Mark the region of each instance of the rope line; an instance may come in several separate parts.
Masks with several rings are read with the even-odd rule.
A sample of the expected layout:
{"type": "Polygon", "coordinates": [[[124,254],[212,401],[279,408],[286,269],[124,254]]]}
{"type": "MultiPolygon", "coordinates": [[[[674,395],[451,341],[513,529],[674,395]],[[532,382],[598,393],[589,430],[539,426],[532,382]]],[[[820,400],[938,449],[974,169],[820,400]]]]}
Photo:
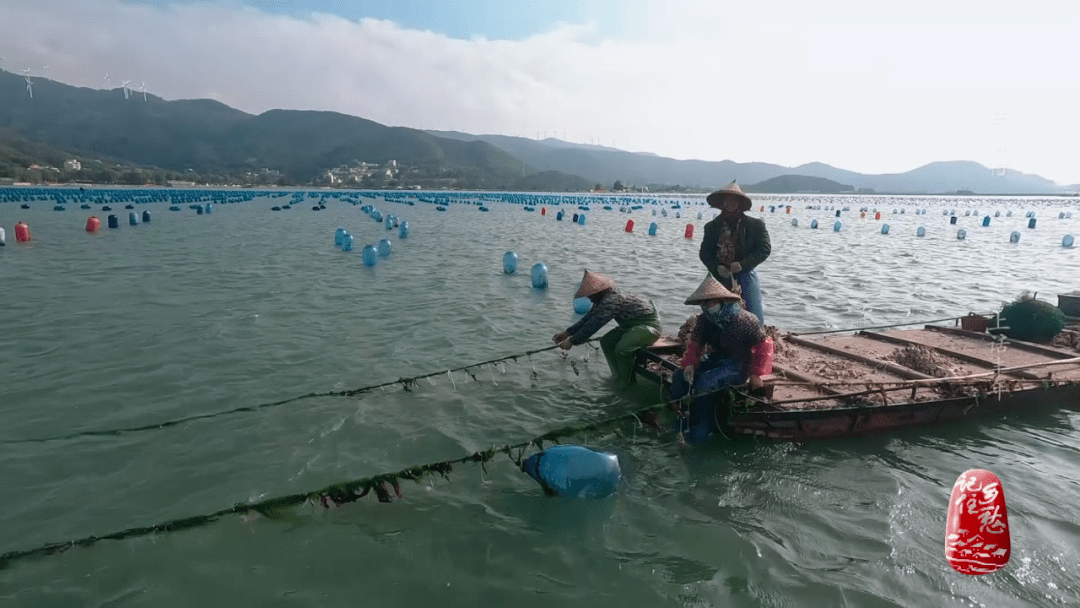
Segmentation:
{"type": "MultiPolygon", "coordinates": [[[[373,492],[380,502],[392,502],[391,490],[397,498],[403,497],[400,481],[407,480],[420,484],[425,478],[440,476],[447,480],[455,465],[477,463],[486,471],[485,465],[499,454],[505,454],[520,468],[526,450],[532,447],[542,450],[545,441],[557,444],[560,438],[606,427],[628,420],[641,421],[637,416],[668,406],[667,403],[655,403],[630,413],[596,422],[564,427],[553,430],[527,441],[497,446],[456,459],[409,467],[393,473],[385,473],[334,484],[315,491],[296,493],[255,502],[236,503],[232,506],[209,514],[180,518],[149,526],[134,527],[103,535],[93,535],[67,541],[48,543],[32,549],[11,551],[0,555],[0,570],[10,567],[13,562],[36,557],[43,557],[62,553],[74,547],[87,547],[104,540],[123,540],[160,533],[186,530],[207,525],[227,515],[242,515],[253,513],[268,517],[275,511],[309,503],[327,508],[353,502],[373,492]]],[[[659,429],[659,423],[652,427],[659,429]]]]}
{"type": "MultiPolygon", "coordinates": [[[[197,415],[146,425],[114,429],[85,431],[57,436],[27,439],[11,439],[0,441],[3,444],[41,443],[74,439],[83,437],[104,436],[117,436],[122,434],[168,428],[190,422],[246,412],[252,412],[312,398],[329,397],[351,397],[377,389],[383,389],[400,384],[407,391],[414,390],[419,379],[426,379],[434,386],[431,377],[447,374],[453,383],[452,371],[468,371],[469,369],[519,358],[555,349],[557,345],[551,346],[497,358],[468,365],[411,377],[402,377],[397,380],[348,390],[311,393],[273,402],[244,406],[217,412],[197,415]]],[[[476,376],[470,373],[471,377],[476,381],[476,376]]],[[[535,375],[535,364],[532,373],[535,375]]]]}

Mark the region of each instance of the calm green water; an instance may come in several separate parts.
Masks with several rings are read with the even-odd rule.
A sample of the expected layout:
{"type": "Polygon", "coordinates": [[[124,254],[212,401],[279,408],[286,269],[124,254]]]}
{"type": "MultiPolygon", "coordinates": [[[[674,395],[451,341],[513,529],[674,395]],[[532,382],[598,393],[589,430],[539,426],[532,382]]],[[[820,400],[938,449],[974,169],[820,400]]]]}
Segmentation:
{"type": "MultiPolygon", "coordinates": [[[[271,213],[278,200],[216,206],[211,216],[152,203],[153,222],[89,235],[82,228],[91,211],[0,203],[8,244],[0,254],[0,553],[217,511],[239,502],[320,489],[327,485],[527,439],[565,425],[617,416],[656,401],[655,386],[620,394],[611,387],[603,358],[592,347],[576,347],[568,360],[547,352],[479,370],[476,382],[463,373],[422,381],[413,393],[394,388],[349,398],[323,397],[130,434],[35,441],[79,432],[134,427],[321,392],[361,387],[540,348],[575,319],[570,299],[585,266],[612,274],[628,290],[653,298],[672,334],[692,311],[681,302],[701,281],[699,205],[665,217],[635,211],[636,232],[622,232],[627,215],[593,208],[584,227],[501,204],[482,214],[473,206],[451,205],[448,212],[375,200],[380,209],[409,220],[411,236],[401,240],[354,206],[330,200],[318,214],[308,204],[271,213]],[[373,268],[362,266],[360,249],[383,238],[393,241],[393,253],[373,268]],[[550,288],[532,289],[527,269],[538,260],[548,264],[550,288]],[[339,225],[358,237],[352,253],[332,246],[339,225]],[[507,249],[519,254],[519,273],[503,275],[500,260],[507,249]],[[29,222],[34,242],[15,243],[13,225],[29,222]],[[698,239],[683,239],[686,222],[696,223],[698,239]],[[660,223],[659,236],[646,235],[651,220],[660,223]]],[[[404,486],[405,498],[387,506],[370,498],[333,510],[297,507],[273,519],[228,517],[194,530],[116,541],[13,563],[0,572],[0,601],[17,606],[246,606],[405,605],[476,606],[1068,606],[1080,603],[1080,412],[1070,409],[1029,413],[876,437],[799,445],[738,439],[681,451],[670,436],[619,426],[565,440],[610,450],[620,455],[627,481],[618,496],[594,503],[549,499],[502,455],[486,468],[460,466],[448,481],[404,486]],[[1014,551],[1006,569],[977,579],[954,573],[944,560],[945,511],[951,486],[961,471],[986,467],[1003,479],[1014,551]]],[[[1060,248],[1064,233],[1080,234],[1080,211],[1075,202],[857,199],[839,204],[882,208],[892,234],[880,235],[880,223],[845,212],[843,231],[832,233],[833,210],[804,210],[829,198],[798,200],[792,215],[764,213],[775,249],[761,270],[767,322],[785,329],[847,328],[991,311],[1026,288],[1049,300],[1080,287],[1080,252],[1060,248]],[[941,208],[973,209],[1002,212],[987,229],[971,216],[951,227],[941,208]],[[1027,210],[1038,210],[1038,229],[1027,230],[1027,210]],[[817,217],[825,230],[806,228],[817,217]]]]}

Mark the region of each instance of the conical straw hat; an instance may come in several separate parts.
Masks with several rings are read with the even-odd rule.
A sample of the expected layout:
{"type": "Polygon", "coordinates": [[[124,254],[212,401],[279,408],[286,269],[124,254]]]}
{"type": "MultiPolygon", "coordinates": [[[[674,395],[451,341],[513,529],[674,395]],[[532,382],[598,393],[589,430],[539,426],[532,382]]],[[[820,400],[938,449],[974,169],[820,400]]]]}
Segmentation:
{"type": "Polygon", "coordinates": [[[719,190],[713,192],[707,196],[707,203],[711,206],[717,208],[721,208],[724,197],[728,195],[737,196],[740,200],[740,207],[742,211],[746,211],[750,209],[752,205],[751,199],[746,195],[737,182],[733,180],[730,184],[719,190]]]}
{"type": "Polygon", "coordinates": [[[590,271],[586,269],[580,286],[574,296],[576,298],[589,296],[615,286],[614,280],[609,276],[590,271]]]}
{"type": "Polygon", "coordinates": [[[719,282],[710,275],[708,275],[693,294],[685,300],[685,304],[689,305],[698,304],[711,300],[716,299],[732,301],[740,301],[742,297],[727,289],[719,282]]]}

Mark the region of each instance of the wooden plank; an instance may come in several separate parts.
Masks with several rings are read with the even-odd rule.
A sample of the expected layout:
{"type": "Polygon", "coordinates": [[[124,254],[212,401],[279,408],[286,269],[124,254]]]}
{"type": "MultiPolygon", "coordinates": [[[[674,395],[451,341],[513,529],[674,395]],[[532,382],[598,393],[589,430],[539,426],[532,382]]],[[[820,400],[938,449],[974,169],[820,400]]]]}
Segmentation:
{"type": "MultiPolygon", "coordinates": [[[[863,330],[856,335],[895,344],[922,347],[944,355],[992,370],[1000,367],[997,363],[965,353],[916,341],[863,330]]],[[[1024,370],[1011,371],[1006,374],[1028,379],[1042,379],[1046,377],[1024,370]]]]}
{"type": "MultiPolygon", "coordinates": [[[[1018,349],[1059,359],[1071,358],[1077,355],[1050,347],[1024,341],[1007,338],[1003,343],[1018,349]]],[[[957,336],[971,338],[991,342],[995,342],[996,340],[994,335],[976,332],[971,332],[956,328],[930,325],[926,325],[924,329],[957,336]]]]}
{"type": "Polygon", "coordinates": [[[819,377],[797,371],[789,367],[774,362],[773,365],[774,374],[778,373],[789,379],[809,384],[806,388],[832,395],[837,395],[843,392],[827,386],[829,381],[819,377]]]}
{"type": "Polygon", "coordinates": [[[876,368],[885,370],[900,377],[908,379],[929,379],[933,377],[892,362],[866,357],[831,347],[809,340],[789,335],[785,335],[783,339],[789,342],[831,354],[846,359],[860,362],[876,368]]]}

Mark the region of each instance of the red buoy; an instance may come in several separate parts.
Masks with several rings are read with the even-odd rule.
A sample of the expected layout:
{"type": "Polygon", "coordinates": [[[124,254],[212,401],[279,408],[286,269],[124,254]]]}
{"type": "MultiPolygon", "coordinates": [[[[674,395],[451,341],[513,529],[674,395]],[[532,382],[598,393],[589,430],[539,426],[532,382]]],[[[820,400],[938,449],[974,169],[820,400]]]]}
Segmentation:
{"type": "Polygon", "coordinates": [[[541,215],[543,216],[546,215],[546,207],[542,207],[541,211],[541,215]]]}
{"type": "Polygon", "coordinates": [[[685,238],[689,239],[693,239],[694,229],[694,224],[687,224],[685,230],[684,234],[685,238]]]}
{"type": "Polygon", "coordinates": [[[634,225],[634,221],[633,219],[629,219],[626,224],[625,228],[625,232],[630,233],[634,232],[633,231],[634,225]]]}
{"type": "Polygon", "coordinates": [[[15,226],[15,233],[17,242],[27,242],[31,239],[28,225],[20,221],[15,226]]]}
{"type": "Polygon", "coordinates": [[[1006,565],[1010,557],[1011,543],[1004,495],[1000,480],[994,473],[981,469],[972,469],[961,474],[953,487],[948,508],[945,551],[947,561],[953,569],[963,574],[978,575],[994,572],[1006,565]]]}
{"type": "Polygon", "coordinates": [[[100,226],[100,220],[96,216],[92,216],[87,220],[86,227],[86,231],[92,233],[97,232],[100,226]]]}
{"type": "Polygon", "coordinates": [[[875,215],[874,219],[876,220],[880,220],[881,216],[881,212],[876,212],[875,215]]]}
{"type": "Polygon", "coordinates": [[[785,213],[790,215],[792,207],[787,205],[785,213]]]}

